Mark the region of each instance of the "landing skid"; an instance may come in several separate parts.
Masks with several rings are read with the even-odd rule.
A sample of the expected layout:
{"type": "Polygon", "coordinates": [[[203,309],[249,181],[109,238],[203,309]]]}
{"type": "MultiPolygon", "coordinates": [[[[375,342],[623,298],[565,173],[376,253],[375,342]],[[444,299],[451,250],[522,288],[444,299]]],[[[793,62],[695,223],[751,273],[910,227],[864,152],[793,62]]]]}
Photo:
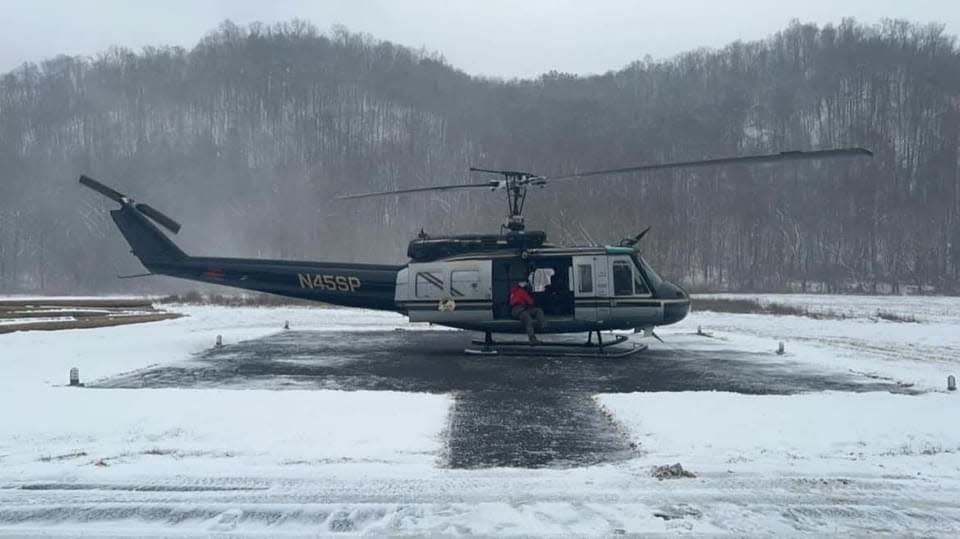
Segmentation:
{"type": "Polygon", "coordinates": [[[613,341],[603,342],[600,331],[590,333],[587,342],[583,343],[559,342],[542,341],[535,345],[525,341],[494,341],[489,333],[485,334],[485,339],[481,340],[477,339],[471,341],[473,345],[479,345],[479,348],[468,348],[463,351],[467,354],[478,355],[519,356],[534,357],[604,358],[623,358],[637,353],[647,349],[647,345],[634,343],[630,348],[607,349],[628,341],[628,337],[621,335],[616,335],[613,341]],[[597,333],[597,343],[592,342],[593,333],[597,333]]]}

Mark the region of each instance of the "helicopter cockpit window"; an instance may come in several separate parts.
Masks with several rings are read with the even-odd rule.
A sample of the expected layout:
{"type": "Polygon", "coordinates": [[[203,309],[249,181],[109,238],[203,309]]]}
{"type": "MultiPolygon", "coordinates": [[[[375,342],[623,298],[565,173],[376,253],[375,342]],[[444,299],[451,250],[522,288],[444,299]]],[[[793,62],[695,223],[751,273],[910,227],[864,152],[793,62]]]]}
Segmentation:
{"type": "Polygon", "coordinates": [[[634,295],[649,295],[651,294],[639,271],[634,271],[634,295]]]}
{"type": "Polygon", "coordinates": [[[662,284],[663,280],[653,269],[642,256],[636,256],[635,260],[646,276],[648,281],[655,290],[662,284]]]}
{"type": "Polygon", "coordinates": [[[444,286],[441,272],[417,272],[415,282],[415,294],[417,298],[421,298],[436,299],[441,298],[444,294],[444,286]]]}
{"type": "Polygon", "coordinates": [[[631,264],[624,260],[617,260],[613,262],[613,281],[614,295],[621,296],[633,295],[634,291],[633,282],[633,273],[631,264]]]}

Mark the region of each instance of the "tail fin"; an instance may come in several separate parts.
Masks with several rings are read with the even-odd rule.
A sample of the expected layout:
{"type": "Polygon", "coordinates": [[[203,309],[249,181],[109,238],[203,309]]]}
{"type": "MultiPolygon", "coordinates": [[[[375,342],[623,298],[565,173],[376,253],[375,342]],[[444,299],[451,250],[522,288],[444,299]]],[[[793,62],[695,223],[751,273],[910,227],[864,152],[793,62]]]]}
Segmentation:
{"type": "Polygon", "coordinates": [[[184,259],[188,256],[149,220],[145,215],[131,205],[126,205],[120,209],[109,212],[112,218],[132,249],[132,253],[149,269],[153,263],[167,263],[184,259]]]}
{"type": "Polygon", "coordinates": [[[132,253],[149,269],[153,265],[173,262],[185,259],[187,255],[157,227],[152,220],[174,233],[179,232],[180,226],[177,222],[155,209],[145,204],[137,204],[130,198],[86,176],[80,176],[80,183],[121,204],[121,208],[110,212],[112,218],[132,249],[132,253]]]}

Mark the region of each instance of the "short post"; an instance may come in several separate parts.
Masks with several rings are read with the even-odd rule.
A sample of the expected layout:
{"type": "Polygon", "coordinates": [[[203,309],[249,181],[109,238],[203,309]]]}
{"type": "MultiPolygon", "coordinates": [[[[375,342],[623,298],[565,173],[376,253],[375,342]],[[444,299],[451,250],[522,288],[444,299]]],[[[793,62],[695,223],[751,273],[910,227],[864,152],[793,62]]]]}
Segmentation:
{"type": "Polygon", "coordinates": [[[957,388],[956,383],[956,379],[954,375],[949,375],[947,379],[947,389],[950,391],[956,391],[957,388]]]}
{"type": "Polygon", "coordinates": [[[697,330],[697,335],[699,336],[703,336],[702,326],[700,325],[698,325],[697,330]]]}
{"type": "Polygon", "coordinates": [[[222,337],[221,335],[217,335],[216,340],[216,347],[221,347],[223,346],[222,341],[222,337]]]}
{"type": "Polygon", "coordinates": [[[80,387],[79,373],[79,369],[76,367],[72,367],[69,372],[69,386],[80,387]]]}
{"type": "Polygon", "coordinates": [[[778,355],[782,355],[785,353],[785,349],[784,342],[780,341],[776,352],[778,355]]]}
{"type": "Polygon", "coordinates": [[[290,329],[289,322],[290,321],[285,321],[284,327],[284,330],[288,330],[290,329]]]}

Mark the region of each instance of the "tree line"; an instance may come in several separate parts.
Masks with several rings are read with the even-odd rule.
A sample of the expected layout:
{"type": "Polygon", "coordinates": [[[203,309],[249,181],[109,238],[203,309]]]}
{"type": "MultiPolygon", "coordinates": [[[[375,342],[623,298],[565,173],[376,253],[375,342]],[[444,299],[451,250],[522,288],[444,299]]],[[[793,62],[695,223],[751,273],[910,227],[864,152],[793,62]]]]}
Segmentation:
{"type": "Polygon", "coordinates": [[[83,172],[163,211],[185,224],[177,240],[189,254],[403,263],[407,241],[422,229],[431,234],[497,231],[507,209],[503,194],[480,192],[437,193],[354,201],[334,200],[337,194],[486,180],[467,171],[470,166],[518,169],[548,175],[644,163],[841,146],[863,146],[876,152],[872,159],[691,170],[587,179],[529,192],[527,228],[546,230],[554,243],[611,244],[652,224],[642,248],[662,274],[698,290],[902,291],[902,287],[944,293],[960,291],[960,48],[941,26],[892,21],[870,26],[846,19],[837,25],[794,24],[763,41],[733,43],[719,50],[697,50],[665,60],[642,59],[618,70],[588,77],[552,72],[530,80],[503,80],[470,76],[448,64],[441,56],[337,29],[324,35],[305,22],[240,27],[226,21],[193,48],[112,49],[92,57],[58,57],[39,64],[26,64],[0,77],[0,292],[92,292],[171,288],[171,281],[115,280],[116,274],[140,271],[106,213],[112,204],[77,186],[76,177],[83,172]]]}

